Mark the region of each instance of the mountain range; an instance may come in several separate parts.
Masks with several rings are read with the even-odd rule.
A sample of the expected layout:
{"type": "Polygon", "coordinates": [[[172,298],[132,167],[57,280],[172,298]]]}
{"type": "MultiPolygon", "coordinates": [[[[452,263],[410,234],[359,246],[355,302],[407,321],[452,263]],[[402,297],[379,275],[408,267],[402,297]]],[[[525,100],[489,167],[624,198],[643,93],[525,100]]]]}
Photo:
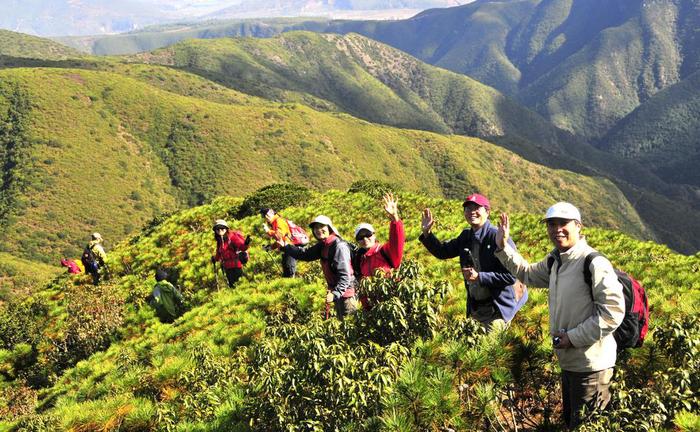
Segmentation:
{"type": "MultiPolygon", "coordinates": [[[[393,21],[321,21],[221,23],[207,27],[169,29],[169,33],[135,34],[114,39],[95,40],[91,42],[102,54],[132,52],[139,47],[153,48],[166,42],[171,43],[183,37],[208,37],[208,28],[212,37],[239,35],[269,37],[278,32],[304,29],[344,34],[355,32],[390,45],[428,63],[466,75],[497,89],[541,114],[548,121],[602,149],[617,149],[615,153],[632,158],[638,151],[620,149],[626,144],[615,131],[621,121],[639,107],[649,102],[658,111],[665,103],[652,101],[661,90],[679,84],[687,91],[697,92],[697,86],[682,83],[700,69],[700,42],[697,30],[700,26],[700,4],[694,0],[625,1],[579,0],[518,0],[503,2],[481,0],[454,8],[429,10],[409,19],[393,21]]],[[[660,137],[656,134],[648,143],[643,133],[634,133],[641,141],[633,145],[638,148],[656,148],[659,140],[666,142],[680,161],[697,159],[697,141],[679,142],[681,137],[672,133],[660,137]]],[[[668,182],[699,186],[689,164],[656,166],[658,158],[650,157],[642,161],[668,182]]],[[[662,129],[684,130],[686,125],[675,123],[662,129]]],[[[627,130],[637,123],[625,120],[627,130]]]]}
{"type": "MultiPolygon", "coordinates": [[[[241,194],[272,181],[295,181],[321,188],[346,185],[324,178],[320,162],[281,162],[282,171],[260,177],[260,167],[277,164],[273,152],[259,160],[260,152],[278,143],[305,154],[318,142],[328,151],[338,151],[338,144],[327,145],[340,139],[349,152],[345,157],[333,156],[346,183],[360,177],[362,152],[349,149],[379,139],[394,156],[398,150],[369,125],[364,139],[344,130],[360,131],[364,128],[338,125],[338,110],[350,112],[373,122],[445,132],[470,133],[496,142],[537,162],[611,178],[627,197],[616,194],[601,216],[593,216],[591,221],[620,227],[641,236],[654,236],[682,250],[694,251],[693,238],[665,228],[669,221],[694,229],[694,210],[680,198],[686,192],[669,187],[640,166],[630,165],[625,174],[634,182],[604,173],[621,161],[567,135],[497,91],[461,75],[431,67],[385,45],[357,35],[340,36],[293,33],[277,38],[186,42],[164,50],[124,59],[79,57],[66,60],[32,59],[18,55],[0,57],[0,64],[6,65],[5,95],[10,101],[14,87],[30,89],[27,99],[47,112],[60,112],[59,117],[48,122],[64,126],[32,125],[26,139],[31,155],[24,155],[25,160],[44,161],[32,167],[16,165],[17,177],[44,178],[44,174],[27,175],[34,169],[48,172],[48,180],[34,180],[44,190],[59,189],[51,204],[7,192],[6,219],[12,223],[4,250],[44,261],[56,259],[56,253],[73,256],[91,225],[116,239],[168,208],[201,203],[221,193],[241,194]],[[83,143],[70,151],[96,155],[95,145],[109,148],[111,155],[135,153],[133,164],[123,158],[99,158],[104,168],[109,200],[99,199],[100,191],[89,191],[91,198],[57,197],[72,193],[70,183],[83,184],[80,173],[75,171],[75,156],[42,156],[45,151],[64,153],[63,146],[78,139],[83,143]],[[187,99],[182,106],[210,101],[237,106],[279,104],[277,108],[247,108],[263,117],[250,132],[240,135],[238,121],[209,124],[215,116],[209,107],[201,117],[172,106],[172,92],[187,99]],[[73,221],[72,213],[87,213],[86,202],[99,202],[96,216],[81,216],[69,235],[59,233],[66,228],[43,228],[35,233],[29,227],[38,224],[18,217],[30,213],[45,222],[58,216],[73,221]],[[254,175],[244,180],[227,171],[218,176],[211,148],[223,145],[226,160],[235,154],[252,156],[244,165],[254,175]],[[30,80],[33,75],[49,72],[38,67],[47,66],[66,72],[30,80]],[[67,110],[66,101],[85,101],[84,112],[67,110]],[[290,113],[300,127],[277,127],[277,119],[289,119],[290,113]],[[70,96],[65,93],[74,83],[92,83],[88,92],[75,88],[70,96]],[[304,136],[324,123],[329,129],[310,140],[304,136]],[[314,121],[296,118],[298,113],[307,111],[297,104],[308,105],[314,121]],[[167,92],[146,97],[145,83],[167,92]],[[613,222],[618,211],[640,222],[613,222]],[[111,80],[119,84],[121,99],[113,98],[111,80]],[[646,204],[630,211],[627,202],[635,203],[643,196],[646,204]],[[46,100],[39,104],[35,89],[44,89],[46,100]],[[161,63],[167,67],[140,65],[136,62],[161,63]],[[51,247],[43,247],[47,233],[47,229],[51,247]],[[186,69],[200,76],[183,73],[177,69],[186,69]],[[11,78],[23,70],[20,81],[11,78]],[[593,165],[582,162],[586,154],[593,165]],[[76,70],[93,71],[86,76],[76,70]],[[159,107],[144,111],[147,105],[159,107]]],[[[478,148],[487,153],[494,147],[465,147],[461,138],[438,153],[419,151],[422,162],[405,162],[395,168],[386,164],[397,156],[371,158],[373,178],[398,177],[411,189],[430,190],[451,198],[476,185],[495,194],[490,172],[505,172],[489,162],[473,171],[459,161],[459,154],[472,154],[478,148]]],[[[538,173],[518,158],[509,160],[509,175],[524,177],[539,189],[550,190],[538,173]]],[[[577,202],[590,203],[590,187],[573,187],[577,202]]],[[[393,138],[413,143],[400,152],[414,155],[421,147],[414,138],[393,138]]],[[[505,182],[504,201],[517,207],[514,189],[505,182]]],[[[537,192],[527,196],[546,205],[537,192]]]]}

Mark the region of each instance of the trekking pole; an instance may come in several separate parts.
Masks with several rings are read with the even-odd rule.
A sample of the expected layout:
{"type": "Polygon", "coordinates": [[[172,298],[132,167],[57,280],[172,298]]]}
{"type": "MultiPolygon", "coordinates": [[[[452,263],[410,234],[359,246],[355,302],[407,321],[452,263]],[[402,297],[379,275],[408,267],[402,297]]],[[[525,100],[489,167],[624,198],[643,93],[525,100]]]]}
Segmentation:
{"type": "Polygon", "coordinates": [[[217,291],[220,291],[220,288],[218,275],[218,271],[215,260],[214,262],[212,262],[215,278],[216,283],[217,291]]]}

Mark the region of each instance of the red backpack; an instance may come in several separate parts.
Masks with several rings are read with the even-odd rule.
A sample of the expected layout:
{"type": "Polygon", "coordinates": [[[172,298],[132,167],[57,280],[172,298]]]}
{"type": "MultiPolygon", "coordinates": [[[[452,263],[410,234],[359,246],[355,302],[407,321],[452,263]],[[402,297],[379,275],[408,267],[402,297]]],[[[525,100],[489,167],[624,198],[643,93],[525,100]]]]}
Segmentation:
{"type": "MultiPolygon", "coordinates": [[[[618,350],[641,347],[648,331],[649,317],[649,308],[648,299],[644,288],[640,282],[624,271],[614,268],[617,277],[623,288],[623,293],[625,301],[625,315],[623,320],[619,327],[614,331],[613,335],[617,343],[618,350]]],[[[598,252],[593,252],[585,257],[584,264],[584,279],[587,285],[592,288],[592,277],[590,266],[593,259],[603,255],[598,252]]],[[[547,262],[550,272],[554,262],[554,257],[549,257],[547,262]]]]}
{"type": "Polygon", "coordinates": [[[305,230],[297,225],[293,222],[287,219],[286,220],[289,227],[291,239],[293,244],[297,246],[301,246],[309,244],[309,237],[305,230]]]}

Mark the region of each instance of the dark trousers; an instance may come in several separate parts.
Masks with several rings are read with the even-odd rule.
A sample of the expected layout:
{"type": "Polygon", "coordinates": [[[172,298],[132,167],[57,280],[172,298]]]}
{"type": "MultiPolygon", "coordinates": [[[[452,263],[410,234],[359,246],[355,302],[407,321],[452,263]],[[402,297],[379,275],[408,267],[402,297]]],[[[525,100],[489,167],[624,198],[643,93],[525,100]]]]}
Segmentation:
{"type": "Polygon", "coordinates": [[[242,276],[243,272],[241,268],[225,268],[224,271],[226,275],[229,287],[233,287],[236,283],[242,276]]]}
{"type": "Polygon", "coordinates": [[[100,275],[99,270],[97,270],[88,273],[92,276],[93,282],[93,283],[96,287],[99,284],[100,280],[100,275]]]}
{"type": "Polygon", "coordinates": [[[285,252],[283,252],[281,260],[282,260],[283,277],[294,277],[296,272],[296,265],[297,263],[295,258],[285,252]]]}
{"type": "Polygon", "coordinates": [[[581,411],[585,405],[588,414],[593,410],[601,410],[605,408],[610,400],[609,386],[613,375],[613,368],[603,370],[594,372],[574,372],[562,370],[561,380],[562,384],[563,415],[564,421],[568,428],[573,429],[582,422],[581,411]]]}

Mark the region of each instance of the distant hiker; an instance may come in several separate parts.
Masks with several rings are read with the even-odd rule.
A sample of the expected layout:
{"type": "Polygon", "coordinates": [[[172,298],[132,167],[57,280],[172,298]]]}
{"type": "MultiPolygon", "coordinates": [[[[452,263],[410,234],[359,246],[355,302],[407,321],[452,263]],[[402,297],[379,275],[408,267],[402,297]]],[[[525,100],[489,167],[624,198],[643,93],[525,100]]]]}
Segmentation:
{"type": "MultiPolygon", "coordinates": [[[[490,202],[486,197],[474,192],[463,201],[464,217],[470,225],[469,229],[463,230],[457,238],[444,242],[439,241],[431,231],[434,221],[431,211],[427,208],[423,211],[422,224],[422,233],[419,239],[432,255],[440,259],[459,258],[467,293],[467,315],[480,322],[485,329],[489,330],[493,327],[505,327],[528,299],[527,288],[514,277],[495,257],[497,228],[491,225],[488,219],[490,212],[490,202]]],[[[510,246],[515,249],[514,243],[509,239],[510,246]]]]}
{"type": "Polygon", "coordinates": [[[497,240],[499,250],[495,256],[520,279],[532,285],[549,288],[549,324],[555,350],[562,372],[561,378],[564,422],[572,429],[581,423],[580,411],[583,407],[604,409],[610,399],[609,387],[616,361],[617,348],[613,333],[623,320],[625,313],[623,289],[610,262],[604,256],[595,256],[590,262],[590,284],[585,280],[583,267],[587,256],[597,252],[586,241],[581,233],[582,223],[579,210],[570,203],[560,202],[548,208],[545,217],[546,229],[554,248],[543,261],[530,265],[509,243],[510,220],[507,214],[501,214],[497,240]]]}
{"type": "Polygon", "coordinates": [[[161,322],[166,323],[171,323],[181,315],[184,309],[184,300],[182,295],[178,289],[168,280],[168,274],[162,269],[158,269],[155,275],[156,283],[148,300],[149,304],[154,308],[161,322]]]}
{"type": "Polygon", "coordinates": [[[81,270],[77,263],[71,259],[62,258],[60,262],[62,266],[67,268],[67,272],[71,274],[77,274],[81,273],[81,270]]]}
{"type": "Polygon", "coordinates": [[[214,236],[217,244],[215,255],[211,257],[211,263],[221,262],[222,267],[226,275],[229,287],[233,287],[243,274],[242,266],[248,262],[248,254],[247,250],[251,240],[250,236],[244,237],[242,231],[230,230],[228,224],[223,220],[217,220],[213,225],[214,236]]]}
{"type": "MultiPolygon", "coordinates": [[[[405,238],[403,221],[399,219],[397,201],[392,194],[386,194],[383,199],[384,209],[390,218],[388,242],[383,244],[377,242],[374,227],[367,223],[361,223],[356,228],[354,234],[359,247],[353,258],[353,268],[359,281],[364,277],[373,276],[379,270],[389,273],[394,269],[399,267],[403,258],[403,253],[405,238]]],[[[365,308],[369,308],[372,304],[366,296],[360,296],[360,301],[365,308]]]]}
{"type": "Polygon", "coordinates": [[[326,305],[333,304],[339,319],[356,311],[357,303],[355,296],[355,278],[352,267],[351,258],[351,248],[347,242],[343,240],[329,218],[323,215],[319,215],[309,224],[317,243],[306,249],[295,246],[284,239],[278,239],[278,243],[282,247],[284,252],[299,260],[306,261],[320,260],[324,276],[326,280],[328,289],[326,297],[326,305]]]}
{"type": "MultiPolygon", "coordinates": [[[[266,222],[263,226],[267,234],[275,240],[283,238],[288,242],[299,247],[307,245],[309,240],[307,234],[302,228],[297,226],[292,222],[282,217],[270,208],[261,208],[260,213],[266,222]]],[[[282,263],[283,277],[294,277],[296,272],[296,259],[286,252],[282,251],[282,263]]],[[[272,247],[279,248],[279,244],[275,242],[272,247]]]]}
{"type": "Polygon", "coordinates": [[[92,276],[94,285],[98,285],[101,279],[101,275],[107,270],[105,262],[107,257],[102,245],[103,239],[100,233],[95,232],[91,236],[91,241],[86,246],[81,257],[81,261],[85,269],[85,272],[90,274],[92,276]]]}

